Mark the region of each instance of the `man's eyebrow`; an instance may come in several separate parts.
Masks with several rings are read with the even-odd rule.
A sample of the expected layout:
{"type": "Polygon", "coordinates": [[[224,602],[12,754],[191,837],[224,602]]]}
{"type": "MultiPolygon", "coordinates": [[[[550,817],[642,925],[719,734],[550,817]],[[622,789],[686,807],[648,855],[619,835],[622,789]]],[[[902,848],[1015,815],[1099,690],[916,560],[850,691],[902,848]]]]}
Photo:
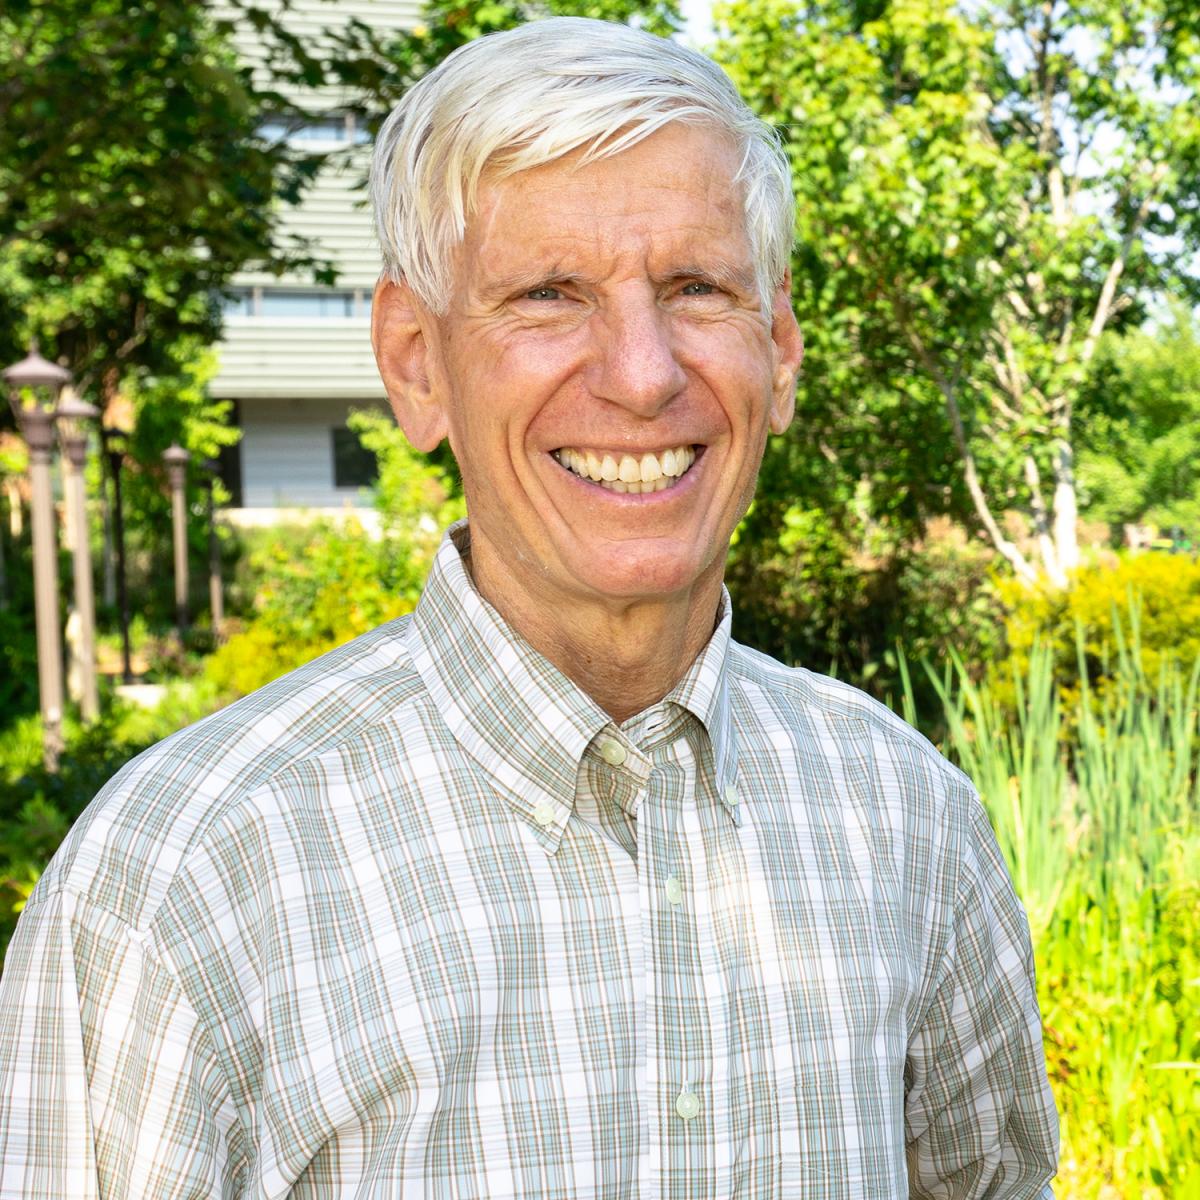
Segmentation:
{"type": "MultiPolygon", "coordinates": [[[[520,268],[491,277],[481,284],[478,293],[480,299],[486,301],[502,300],[540,287],[561,284],[595,282],[586,273],[568,269],[564,265],[554,264],[543,267],[520,268]]],[[[687,279],[698,279],[712,282],[728,290],[745,294],[757,292],[758,283],[754,270],[736,266],[723,259],[714,259],[702,264],[698,261],[688,262],[653,275],[655,283],[665,284],[687,279]]]]}
{"type": "Polygon", "coordinates": [[[697,279],[713,282],[732,291],[751,292],[757,290],[757,278],[753,270],[735,266],[726,260],[712,260],[702,264],[697,262],[680,266],[671,270],[661,277],[661,282],[671,282],[683,279],[697,279]]]}
{"type": "Polygon", "coordinates": [[[567,270],[557,265],[516,270],[489,278],[480,286],[479,295],[483,300],[502,299],[555,283],[584,282],[585,278],[581,273],[567,270]]]}

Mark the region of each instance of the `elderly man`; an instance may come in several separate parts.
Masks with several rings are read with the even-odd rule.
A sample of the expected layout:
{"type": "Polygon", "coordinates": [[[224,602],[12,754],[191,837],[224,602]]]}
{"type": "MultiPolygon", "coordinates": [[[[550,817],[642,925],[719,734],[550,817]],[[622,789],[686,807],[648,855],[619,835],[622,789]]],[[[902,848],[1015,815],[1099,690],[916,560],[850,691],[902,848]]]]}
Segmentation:
{"type": "Polygon", "coordinates": [[[732,642],[722,569],[730,534],[749,504],[767,434],[787,428],[802,347],[789,302],[790,186],[780,149],[712,63],[674,44],[597,21],[550,20],[466,46],[410,91],[380,135],[372,182],[387,269],[373,306],[375,351],[398,421],[420,449],[448,438],[462,470],[470,522],[449,531],[416,612],[347,645],[151,750],[126,768],[87,811],[37,887],[10,950],[0,1001],[0,1196],[161,1197],[787,1198],[1049,1196],[1057,1131],[1044,1071],[1027,926],[970,783],[906,725],[850,687],[772,661],[732,642]]]}

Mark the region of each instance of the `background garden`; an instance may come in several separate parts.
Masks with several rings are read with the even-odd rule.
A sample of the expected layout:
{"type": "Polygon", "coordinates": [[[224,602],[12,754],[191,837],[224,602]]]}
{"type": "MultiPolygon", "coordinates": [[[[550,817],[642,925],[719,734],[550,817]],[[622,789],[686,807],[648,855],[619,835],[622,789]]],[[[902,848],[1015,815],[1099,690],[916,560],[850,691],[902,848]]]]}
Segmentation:
{"type": "MultiPolygon", "coordinates": [[[[1060,1197],[1200,1197],[1200,476],[1200,9],[1186,0],[981,0],[743,0],[717,8],[710,50],[782,137],[794,164],[798,209],[793,298],[808,347],[792,432],[769,443],[757,502],[738,530],[728,569],[740,638],[784,660],[847,678],[900,710],[975,778],[1030,916],[1051,1078],[1064,1123],[1060,1197]]],[[[226,407],[206,393],[230,279],[249,264],[331,278],[320,247],[283,236],[278,213],[305,193],[322,157],[259,135],[262,116],[295,107],[295,87],[332,81],[353,91],[358,119],[373,129],[410,82],[464,40],[551,11],[636,20],[665,35],[680,25],[670,2],[431,4],[421,25],[400,36],[331,18],[324,39],[298,41],[277,6],[234,5],[273,45],[267,81],[238,65],[225,17],[197,0],[8,0],[0,14],[0,363],[20,358],[30,338],[72,370],[83,398],[126,414],[125,501],[136,674],[168,689],[152,711],[121,702],[106,679],[98,722],[68,714],[67,747],[56,772],[41,765],[24,447],[7,412],[0,428],[0,950],[45,861],[100,785],[136,751],[311,657],[413,607],[441,528],[463,510],[452,460],[414,455],[388,421],[364,412],[352,424],[379,462],[377,537],[346,521],[220,534],[228,619],[216,630],[203,614],[207,539],[200,472],[188,484],[196,619],[182,643],[172,630],[169,499],[160,454],[174,440],[203,459],[237,438],[226,407]]],[[[95,458],[87,479],[96,563],[108,566],[101,499],[108,485],[95,458]]],[[[100,594],[100,662],[119,663],[116,611],[100,594]]]]}

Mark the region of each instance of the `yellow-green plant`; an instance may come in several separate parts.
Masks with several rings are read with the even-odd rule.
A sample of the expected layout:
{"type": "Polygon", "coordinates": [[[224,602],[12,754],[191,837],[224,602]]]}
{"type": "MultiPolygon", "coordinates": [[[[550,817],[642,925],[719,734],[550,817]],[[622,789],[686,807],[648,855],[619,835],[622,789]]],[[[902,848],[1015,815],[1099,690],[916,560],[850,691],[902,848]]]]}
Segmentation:
{"type": "Polygon", "coordinates": [[[217,649],[205,666],[206,677],[226,696],[247,694],[282,674],[388,620],[412,611],[428,561],[389,556],[387,544],[371,539],[356,521],[339,526],[324,522],[272,538],[254,550],[250,570],[254,581],[253,616],[248,624],[217,649]]]}
{"type": "MultiPolygon", "coordinates": [[[[974,777],[1029,915],[1035,950],[1049,1070],[1064,1130],[1060,1194],[1075,1200],[1176,1200],[1200,1195],[1200,661],[1186,672],[1166,657],[1149,676],[1136,622],[1127,640],[1115,621],[1113,654],[1101,696],[1094,696],[1085,646],[1077,647],[1076,687],[1064,692],[1056,647],[1034,643],[1026,656],[1008,660],[1008,688],[975,683],[960,659],[933,681],[941,699],[946,751],[974,777]]],[[[917,715],[910,688],[905,707],[910,720],[917,715]]]]}
{"type": "Polygon", "coordinates": [[[1028,668],[1035,644],[1049,645],[1053,653],[1056,679],[1070,697],[1080,681],[1079,634],[1092,689],[1103,691],[1120,657],[1136,641],[1136,667],[1149,679],[1156,679],[1162,666],[1177,662],[1185,672],[1200,658],[1200,562],[1181,555],[1146,552],[1098,561],[1072,573],[1068,589],[1057,589],[1045,583],[1030,587],[1013,578],[997,585],[1006,608],[1005,635],[1010,656],[1022,673],[1028,668]]]}

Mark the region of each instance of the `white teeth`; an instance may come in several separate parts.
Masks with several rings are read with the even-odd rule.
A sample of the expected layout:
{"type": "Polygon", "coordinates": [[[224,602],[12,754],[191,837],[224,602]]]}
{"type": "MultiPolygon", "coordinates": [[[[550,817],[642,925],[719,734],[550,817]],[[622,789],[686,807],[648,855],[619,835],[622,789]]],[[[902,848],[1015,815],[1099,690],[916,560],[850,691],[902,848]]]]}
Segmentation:
{"type": "Polygon", "coordinates": [[[554,453],[560,464],[580,476],[622,494],[650,494],[673,486],[695,461],[695,450],[689,446],[680,446],[657,453],[649,452],[638,457],[628,454],[618,456],[565,447],[554,453]]]}

